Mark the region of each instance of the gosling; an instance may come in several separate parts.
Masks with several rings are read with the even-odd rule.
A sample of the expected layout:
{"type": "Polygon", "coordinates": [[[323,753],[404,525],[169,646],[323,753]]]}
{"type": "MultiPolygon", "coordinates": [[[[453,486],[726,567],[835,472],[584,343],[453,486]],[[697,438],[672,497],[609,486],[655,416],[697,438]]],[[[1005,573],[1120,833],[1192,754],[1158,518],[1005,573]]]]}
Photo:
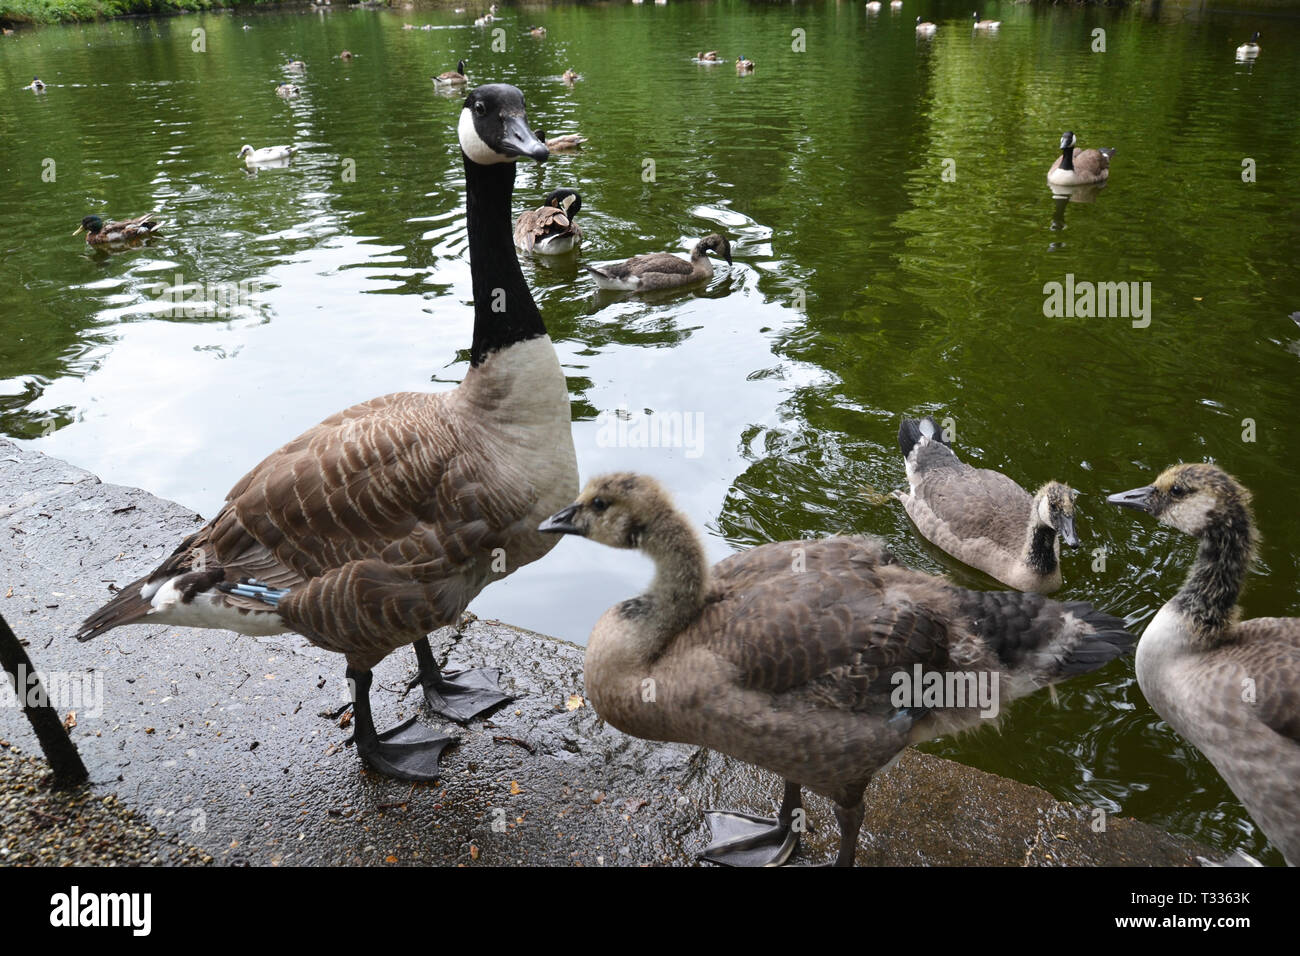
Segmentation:
{"type": "Polygon", "coordinates": [[[1153,484],[1110,496],[1109,503],[1146,512],[1162,523],[1198,539],[1197,555],[1181,589],[1149,622],[1135,653],[1138,684],[1155,712],[1208,758],[1269,839],[1280,849],[1289,866],[1300,865],[1300,645],[1300,618],[1260,618],[1241,622],[1237,602],[1258,543],[1249,490],[1214,464],[1179,464],[1165,470],[1153,484]]]}
{"type": "Polygon", "coordinates": [[[579,535],[616,548],[641,550],[655,561],[655,577],[648,592],[605,611],[592,632],[585,656],[586,693],[597,713],[613,727],[637,737],[705,746],[777,773],[786,781],[781,811],[775,822],[722,811],[707,816],[716,841],[702,854],[708,860],[736,865],[778,865],[788,860],[799,838],[794,821],[804,786],[834,801],[841,834],[837,865],[852,866],[864,812],[863,795],[874,774],[891,763],[906,746],[976,725],[994,715],[960,692],[948,701],[918,700],[901,688],[917,672],[990,680],[1002,702],[1079,674],[1091,672],[1131,649],[1134,639],[1119,620],[1079,602],[1062,604],[1032,593],[971,591],[902,566],[879,540],[861,536],[767,544],[729,557],[710,569],[696,531],[652,478],[623,472],[592,479],[573,504],[542,522],[539,531],[579,535]]]}

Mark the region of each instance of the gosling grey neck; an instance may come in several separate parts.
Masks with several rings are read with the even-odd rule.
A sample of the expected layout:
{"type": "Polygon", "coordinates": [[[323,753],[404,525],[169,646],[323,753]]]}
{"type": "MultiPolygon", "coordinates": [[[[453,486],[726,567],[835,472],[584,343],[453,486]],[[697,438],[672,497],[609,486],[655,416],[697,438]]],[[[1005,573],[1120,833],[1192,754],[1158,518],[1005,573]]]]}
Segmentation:
{"type": "Polygon", "coordinates": [[[1174,607],[1188,620],[1191,640],[1207,649],[1229,641],[1228,627],[1233,621],[1246,574],[1253,559],[1258,536],[1248,509],[1239,500],[1222,503],[1212,514],[1200,535],[1196,559],[1182,587],[1173,600],[1174,607]]]}
{"type": "Polygon", "coordinates": [[[662,653],[670,639],[690,625],[698,617],[703,605],[709,582],[709,571],[704,548],[696,532],[681,515],[671,512],[658,517],[640,535],[640,550],[655,562],[655,575],[649,590],[638,598],[625,603],[625,617],[640,617],[639,628],[645,638],[640,651],[650,661],[662,653]]]}
{"type": "Polygon", "coordinates": [[[1032,570],[1041,575],[1052,575],[1057,569],[1059,561],[1056,547],[1057,531],[1050,526],[1043,523],[1038,516],[1038,501],[1035,499],[1031,518],[1027,532],[1025,545],[1022,555],[1025,562],[1032,570]]]}

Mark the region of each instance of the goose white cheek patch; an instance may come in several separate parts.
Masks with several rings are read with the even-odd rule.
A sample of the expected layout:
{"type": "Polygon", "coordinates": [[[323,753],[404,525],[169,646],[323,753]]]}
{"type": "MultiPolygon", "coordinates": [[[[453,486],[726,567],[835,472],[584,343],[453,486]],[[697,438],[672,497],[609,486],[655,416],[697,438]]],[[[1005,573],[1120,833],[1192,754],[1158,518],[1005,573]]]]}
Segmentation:
{"type": "Polygon", "coordinates": [[[475,127],[472,110],[467,107],[462,110],[458,125],[458,135],[461,147],[465,154],[474,162],[481,165],[497,164],[512,161],[512,158],[503,156],[490,147],[479,135],[475,127]]]}

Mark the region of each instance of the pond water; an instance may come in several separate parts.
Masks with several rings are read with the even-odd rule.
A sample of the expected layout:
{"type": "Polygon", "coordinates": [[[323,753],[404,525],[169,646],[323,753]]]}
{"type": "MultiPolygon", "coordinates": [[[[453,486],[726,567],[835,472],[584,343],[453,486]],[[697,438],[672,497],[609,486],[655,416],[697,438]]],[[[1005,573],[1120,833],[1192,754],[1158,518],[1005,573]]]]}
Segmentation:
{"type": "MultiPolygon", "coordinates": [[[[764,541],[848,531],[880,534],[911,565],[988,587],[922,542],[899,507],[879,495],[904,483],[895,437],[901,415],[929,412],[953,419],[960,454],[1033,487],[1054,476],[1080,489],[1082,550],[1065,558],[1063,598],[1088,600],[1141,626],[1182,582],[1192,541],[1104,505],[1103,494],[1135,486],[1175,460],[1217,459],[1253,489],[1265,545],[1244,601],[1246,615],[1298,615],[1297,400],[1300,218],[1288,182],[1298,146],[1300,19],[1242,12],[1140,14],[995,4],[981,11],[1004,22],[996,35],[972,34],[969,2],[906,2],[903,13],[868,16],[861,4],[674,3],[504,8],[503,43],[449,9],[221,14],[28,31],[0,42],[0,223],[0,431],[119,483],[141,486],[212,516],[235,479],[270,450],[339,408],[390,390],[448,388],[465,374],[472,319],[462,172],[454,131],[461,98],[436,96],[429,78],[466,58],[472,82],[509,81],[524,89],[533,126],[591,137],[583,151],[518,170],[516,207],[534,206],[553,187],[577,185],[587,239],[579,259],[523,263],[570,380],[581,474],[632,468],[659,475],[708,535],[714,557],[764,541]],[[598,293],[580,263],[688,248],[712,230],[732,238],[736,264],[700,290],[651,300],[598,293]],[[1149,319],[1045,316],[1045,283],[1075,281],[1149,283],[1149,319]],[[1093,200],[1056,208],[1044,178],[1066,128],[1085,146],[1116,146],[1111,182],[1093,200]],[[123,217],[153,210],[170,224],[152,246],[113,256],[93,254],[71,232],[86,214],[123,217]],[[254,299],[224,316],[170,315],[161,292],[180,283],[256,288],[254,299]],[[630,447],[608,423],[620,415],[690,425],[678,447],[630,447]],[[248,175],[235,157],[241,145],[297,144],[293,165],[248,175]],[[707,48],[756,61],[753,75],[691,62],[707,48]],[[1232,51],[1256,28],[1264,32],[1259,59],[1238,64],[1232,51]],[[934,39],[916,38],[917,13],[941,24],[934,39]],[[50,86],[41,96],[20,89],[36,73],[50,86]],[[287,79],[303,90],[287,101],[273,91],[287,79]]],[[[1135,684],[1131,660],[1016,704],[1001,725],[926,748],[1049,789],[1052,793],[1279,862],[1214,769],[1154,716],[1135,684]]],[[[567,539],[550,556],[484,593],[473,611],[581,642],[602,610],[648,581],[645,559],[567,539]]]]}

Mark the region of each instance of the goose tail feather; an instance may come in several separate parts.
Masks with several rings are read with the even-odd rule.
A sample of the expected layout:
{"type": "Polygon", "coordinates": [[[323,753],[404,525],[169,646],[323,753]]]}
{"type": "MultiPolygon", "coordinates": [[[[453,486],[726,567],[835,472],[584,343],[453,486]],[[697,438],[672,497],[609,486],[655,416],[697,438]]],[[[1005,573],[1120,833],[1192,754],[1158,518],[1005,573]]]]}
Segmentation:
{"type": "Polygon", "coordinates": [[[141,593],[150,580],[150,576],[145,576],[122,588],[115,597],[86,618],[74,636],[81,642],[86,642],[116,627],[137,622],[148,614],[152,607],[151,602],[142,597],[141,593]]]}

